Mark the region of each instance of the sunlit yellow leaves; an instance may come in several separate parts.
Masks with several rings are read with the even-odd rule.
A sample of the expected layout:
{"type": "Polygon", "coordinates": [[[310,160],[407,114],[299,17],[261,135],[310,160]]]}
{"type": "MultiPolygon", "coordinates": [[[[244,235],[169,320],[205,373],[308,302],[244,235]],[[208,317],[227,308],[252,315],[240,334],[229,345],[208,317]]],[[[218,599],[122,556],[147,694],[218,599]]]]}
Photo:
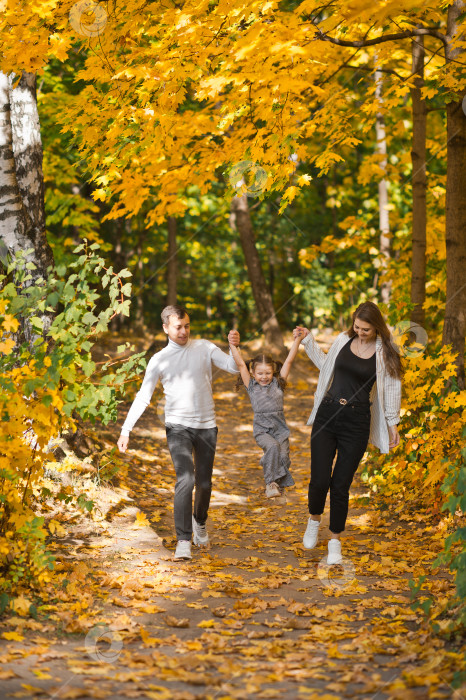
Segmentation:
{"type": "Polygon", "coordinates": [[[315,163],[318,168],[324,173],[328,172],[329,168],[333,163],[340,162],[344,160],[342,156],[337,153],[329,151],[327,151],[315,158],[315,163]]]}
{"type": "Polygon", "coordinates": [[[13,632],[3,632],[1,635],[2,638],[11,641],[21,641],[25,638],[21,634],[11,631],[13,632]]]}
{"type": "Polygon", "coordinates": [[[156,638],[150,636],[150,633],[145,628],[141,626],[139,630],[140,635],[144,645],[149,647],[153,647],[158,645],[160,642],[160,640],[156,638]]]}
{"type": "Polygon", "coordinates": [[[10,354],[14,348],[15,346],[15,341],[11,338],[5,338],[7,339],[0,340],[0,352],[6,354],[10,354]]]}
{"type": "Polygon", "coordinates": [[[303,174],[298,177],[297,182],[299,186],[304,186],[309,184],[313,177],[307,174],[303,174]]]}
{"type": "Polygon", "coordinates": [[[61,61],[64,61],[68,57],[68,53],[71,47],[72,43],[72,39],[69,35],[68,37],[61,34],[56,33],[50,35],[49,39],[50,43],[50,50],[49,55],[52,56],[61,61]]]}
{"type": "Polygon", "coordinates": [[[204,620],[197,624],[198,627],[207,629],[216,627],[217,625],[216,621],[212,619],[210,620],[204,620]]]}
{"type": "Polygon", "coordinates": [[[19,596],[10,602],[10,607],[16,614],[24,616],[29,614],[29,611],[32,604],[32,601],[27,598],[23,596],[19,596]]]}
{"type": "Polygon", "coordinates": [[[199,99],[203,99],[207,97],[215,97],[226,87],[229,82],[228,78],[225,78],[221,76],[215,77],[207,78],[201,81],[198,89],[196,94],[199,99]]]}
{"type": "Polygon", "coordinates": [[[99,188],[100,189],[95,189],[92,194],[93,199],[96,200],[105,201],[107,194],[105,189],[99,188]]]}
{"type": "Polygon", "coordinates": [[[6,332],[16,332],[19,327],[19,322],[14,316],[7,314],[3,317],[1,324],[3,328],[6,332]]]}
{"type": "Polygon", "coordinates": [[[49,530],[52,534],[55,534],[60,537],[64,537],[67,533],[67,530],[57,521],[53,519],[48,522],[48,526],[49,530]]]}
{"type": "Polygon", "coordinates": [[[280,213],[283,212],[286,207],[295,197],[299,191],[299,188],[293,185],[288,187],[285,192],[282,199],[279,211],[280,213]]]}

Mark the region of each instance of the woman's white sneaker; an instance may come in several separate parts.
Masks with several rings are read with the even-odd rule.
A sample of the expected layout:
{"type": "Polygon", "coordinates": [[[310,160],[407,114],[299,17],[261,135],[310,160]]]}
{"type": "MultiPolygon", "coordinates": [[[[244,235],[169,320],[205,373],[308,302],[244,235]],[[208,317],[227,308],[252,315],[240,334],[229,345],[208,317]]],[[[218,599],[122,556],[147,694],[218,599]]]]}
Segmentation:
{"type": "Polygon", "coordinates": [[[305,533],[303,537],[303,545],[305,549],[312,549],[316,546],[318,538],[318,532],[320,525],[320,521],[314,520],[309,517],[308,522],[305,533]]]}
{"type": "Polygon", "coordinates": [[[332,565],[342,563],[341,543],[339,539],[331,538],[328,543],[328,548],[327,565],[332,565]]]}
{"type": "Polygon", "coordinates": [[[192,558],[191,551],[191,542],[186,540],[179,540],[177,543],[176,550],[174,556],[174,560],[188,560],[192,558]]]}
{"type": "Polygon", "coordinates": [[[203,546],[209,546],[209,536],[206,529],[206,525],[200,525],[195,519],[192,515],[193,540],[194,545],[203,546]]]}

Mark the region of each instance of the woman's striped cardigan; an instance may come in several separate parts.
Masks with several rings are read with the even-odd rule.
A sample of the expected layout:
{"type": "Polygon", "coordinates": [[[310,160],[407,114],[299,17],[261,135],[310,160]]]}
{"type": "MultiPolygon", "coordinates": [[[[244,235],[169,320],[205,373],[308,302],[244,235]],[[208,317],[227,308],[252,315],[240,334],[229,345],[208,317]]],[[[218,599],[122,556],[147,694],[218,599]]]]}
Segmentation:
{"type": "MultiPolygon", "coordinates": [[[[375,446],[383,453],[389,453],[389,434],[388,427],[398,424],[400,417],[401,393],[401,381],[389,375],[385,365],[381,338],[377,335],[376,344],[376,381],[372,388],[370,397],[371,403],[371,425],[369,442],[375,446]]],[[[338,354],[349,338],[348,332],[344,332],[339,334],[327,353],[320,348],[310,332],[301,342],[308,356],[320,371],[318,383],[314,398],[314,406],[307,424],[312,425],[321,402],[331,384],[333,377],[335,361],[338,354]]]]}

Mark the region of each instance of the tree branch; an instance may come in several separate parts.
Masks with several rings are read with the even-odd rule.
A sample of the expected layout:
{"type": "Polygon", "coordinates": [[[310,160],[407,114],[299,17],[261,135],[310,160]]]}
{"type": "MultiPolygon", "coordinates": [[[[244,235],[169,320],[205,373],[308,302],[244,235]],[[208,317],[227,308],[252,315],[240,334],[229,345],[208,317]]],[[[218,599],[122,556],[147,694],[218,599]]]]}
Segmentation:
{"type": "Polygon", "coordinates": [[[410,77],[412,77],[413,73],[408,76],[404,77],[397,72],[393,69],[385,68],[372,68],[365,66],[355,66],[351,64],[347,63],[342,65],[340,69],[345,67],[350,68],[357,70],[362,70],[368,72],[373,73],[377,70],[381,72],[395,75],[400,81],[406,81],[410,77]]]}
{"type": "Polygon", "coordinates": [[[393,34],[388,34],[372,39],[367,39],[350,41],[329,36],[323,32],[317,29],[316,34],[317,39],[330,42],[337,45],[347,47],[358,48],[375,45],[389,41],[395,41],[406,38],[411,38],[417,36],[429,35],[437,38],[447,45],[447,37],[435,28],[425,28],[418,28],[393,34]]]}

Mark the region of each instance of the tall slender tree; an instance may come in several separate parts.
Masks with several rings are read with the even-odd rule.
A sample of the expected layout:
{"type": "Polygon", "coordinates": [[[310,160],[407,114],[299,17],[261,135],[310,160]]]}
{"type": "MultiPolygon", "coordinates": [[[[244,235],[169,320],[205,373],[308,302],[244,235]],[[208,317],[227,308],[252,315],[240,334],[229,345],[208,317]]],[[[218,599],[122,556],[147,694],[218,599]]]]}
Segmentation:
{"type": "Polygon", "coordinates": [[[167,218],[168,236],[167,274],[167,305],[173,305],[177,303],[177,225],[176,218],[171,216],[167,218]]]}
{"type": "Polygon", "coordinates": [[[19,191],[28,222],[27,235],[34,250],[34,261],[38,269],[38,274],[45,276],[47,267],[53,263],[53,255],[46,236],[44,192],[44,181],[42,165],[43,157],[40,123],[37,105],[36,86],[36,74],[24,71],[20,77],[9,74],[9,93],[13,151],[16,175],[19,191]]]}
{"type": "MultiPolygon", "coordinates": [[[[465,388],[465,376],[464,363],[466,328],[466,283],[465,278],[466,260],[466,118],[462,104],[464,95],[453,92],[451,100],[447,102],[447,168],[445,240],[446,244],[447,282],[443,343],[451,345],[457,353],[458,381],[461,388],[465,388]]],[[[448,8],[447,32],[445,44],[445,55],[449,63],[457,62],[466,63],[466,54],[461,19],[466,8],[464,0],[455,0],[448,8]]]]}
{"type": "Polygon", "coordinates": [[[276,315],[271,294],[265,278],[256,245],[253,227],[250,214],[247,195],[233,196],[231,207],[231,223],[238,231],[244,255],[253,294],[263,332],[264,332],[267,345],[281,354],[285,348],[282,333],[276,315]]]}
{"type": "Polygon", "coordinates": [[[426,272],[426,231],[427,223],[426,200],[427,179],[426,168],[426,139],[427,117],[426,103],[422,96],[422,89],[424,85],[424,64],[425,60],[424,37],[420,36],[412,41],[412,71],[414,79],[411,89],[413,127],[411,157],[412,163],[412,265],[411,288],[411,300],[414,305],[411,314],[411,322],[420,326],[425,324],[425,312],[423,306],[425,300],[426,272]]]}
{"type": "MultiPolygon", "coordinates": [[[[387,268],[387,264],[391,255],[388,187],[386,176],[379,180],[378,185],[379,223],[379,247],[382,258],[382,267],[381,296],[383,302],[388,305],[390,298],[390,283],[383,279],[383,270],[387,268]]],[[[378,111],[376,117],[376,151],[380,157],[379,165],[386,173],[387,163],[387,143],[386,136],[385,119],[382,107],[383,105],[382,89],[383,81],[383,73],[376,67],[375,74],[375,96],[378,103],[381,107],[378,111]]]]}

